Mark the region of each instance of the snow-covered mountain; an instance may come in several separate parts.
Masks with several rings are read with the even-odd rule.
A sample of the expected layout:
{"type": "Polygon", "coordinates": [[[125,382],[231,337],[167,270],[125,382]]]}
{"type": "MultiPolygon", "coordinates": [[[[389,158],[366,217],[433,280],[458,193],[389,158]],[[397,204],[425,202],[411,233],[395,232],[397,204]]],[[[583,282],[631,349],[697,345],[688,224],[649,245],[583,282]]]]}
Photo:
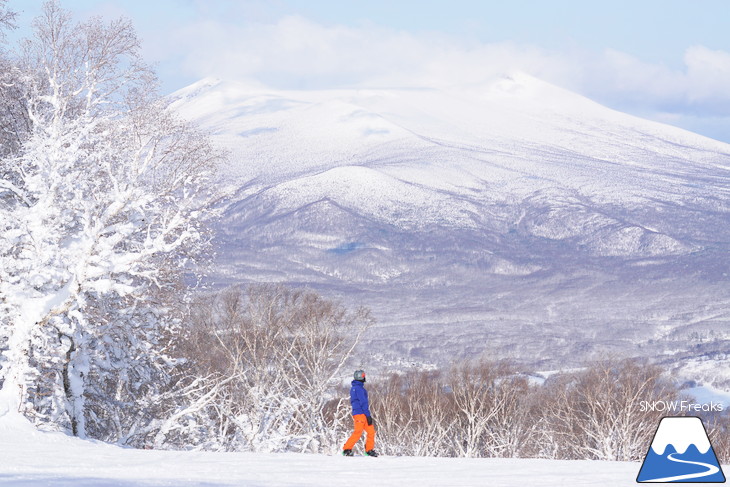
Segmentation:
{"type": "Polygon", "coordinates": [[[371,307],[380,325],[368,335],[370,347],[388,357],[436,362],[473,356],[511,357],[537,367],[570,366],[604,354],[666,356],[669,363],[730,360],[730,261],[730,146],[692,133],[617,112],[577,95],[520,73],[479,85],[444,88],[357,89],[322,91],[272,91],[209,78],[173,94],[176,111],[212,132],[217,142],[231,151],[231,164],[223,170],[221,184],[237,188],[219,228],[220,254],[215,283],[278,281],[306,284],[352,303],[371,307]]]}

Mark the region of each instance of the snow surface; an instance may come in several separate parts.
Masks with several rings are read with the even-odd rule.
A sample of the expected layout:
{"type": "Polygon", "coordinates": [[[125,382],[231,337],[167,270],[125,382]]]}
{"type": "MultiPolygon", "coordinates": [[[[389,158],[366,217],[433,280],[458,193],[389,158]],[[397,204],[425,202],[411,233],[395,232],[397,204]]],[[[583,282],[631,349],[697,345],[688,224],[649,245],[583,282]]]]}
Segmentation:
{"type": "Polygon", "coordinates": [[[69,437],[60,433],[40,432],[15,414],[0,416],[0,485],[10,487],[158,487],[167,486],[184,487],[335,486],[351,485],[394,486],[434,486],[552,487],[564,485],[577,486],[629,486],[633,484],[641,464],[625,462],[563,461],[524,459],[468,459],[389,457],[370,458],[364,457],[345,458],[338,455],[276,454],[155,451],[126,449],[111,445],[69,437]]]}

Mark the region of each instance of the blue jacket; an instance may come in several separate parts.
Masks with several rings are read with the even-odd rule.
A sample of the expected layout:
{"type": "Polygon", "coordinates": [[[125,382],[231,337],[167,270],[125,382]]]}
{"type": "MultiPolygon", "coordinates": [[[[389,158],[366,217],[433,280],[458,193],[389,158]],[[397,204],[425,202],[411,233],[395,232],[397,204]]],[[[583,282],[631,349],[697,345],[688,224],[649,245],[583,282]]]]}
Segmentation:
{"type": "Polygon", "coordinates": [[[354,416],[359,414],[363,414],[367,416],[371,416],[369,408],[369,403],[367,390],[364,387],[363,381],[353,380],[350,392],[350,400],[352,407],[352,415],[354,416]]]}

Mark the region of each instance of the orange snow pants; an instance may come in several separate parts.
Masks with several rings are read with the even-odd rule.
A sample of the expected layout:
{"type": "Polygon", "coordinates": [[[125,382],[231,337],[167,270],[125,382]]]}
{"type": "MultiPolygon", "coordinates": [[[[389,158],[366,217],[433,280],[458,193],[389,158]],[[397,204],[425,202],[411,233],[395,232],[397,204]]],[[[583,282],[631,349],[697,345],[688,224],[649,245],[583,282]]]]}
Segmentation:
{"type": "Polygon", "coordinates": [[[367,434],[365,446],[365,450],[368,451],[374,449],[375,441],[375,429],[373,425],[367,425],[367,416],[363,414],[353,415],[354,427],[354,431],[343,447],[344,450],[351,450],[360,439],[364,431],[367,434]]]}

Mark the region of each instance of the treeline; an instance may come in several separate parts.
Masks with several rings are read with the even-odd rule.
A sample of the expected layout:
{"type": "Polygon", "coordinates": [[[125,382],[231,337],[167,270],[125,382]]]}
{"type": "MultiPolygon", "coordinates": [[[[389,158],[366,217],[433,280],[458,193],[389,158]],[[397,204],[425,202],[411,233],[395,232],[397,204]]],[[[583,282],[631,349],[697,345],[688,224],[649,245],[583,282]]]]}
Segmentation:
{"type": "MultiPolygon", "coordinates": [[[[199,300],[193,307],[187,332],[177,338],[177,352],[187,358],[181,362],[177,411],[137,441],[137,446],[160,448],[197,448],[232,450],[337,453],[352,427],[347,384],[353,363],[363,364],[367,357],[356,355],[356,345],[372,321],[366,309],[350,313],[341,305],[306,290],[295,290],[280,286],[260,285],[230,289],[199,300]]],[[[378,449],[388,455],[463,457],[516,457],[634,461],[644,458],[660,419],[670,413],[641,407],[643,402],[692,400],[682,396],[676,385],[656,367],[637,360],[606,360],[593,363],[579,371],[554,374],[542,383],[506,362],[481,360],[457,365],[446,371],[417,371],[393,373],[387,376],[370,375],[371,408],[376,422],[378,449]]],[[[717,453],[728,460],[728,414],[705,418],[717,453]]]]}
{"type": "MultiPolygon", "coordinates": [[[[371,385],[374,410],[379,436],[379,448],[385,453],[395,455],[494,457],[516,457],[632,461],[643,460],[661,417],[680,414],[643,407],[641,401],[694,401],[683,396],[674,384],[664,376],[660,368],[635,360],[607,360],[590,364],[582,371],[558,374],[539,384],[504,362],[483,361],[459,365],[447,372],[425,371],[393,375],[381,384],[371,385]]],[[[723,462],[730,461],[729,439],[730,417],[726,412],[704,417],[715,451],[723,462]]]]}

